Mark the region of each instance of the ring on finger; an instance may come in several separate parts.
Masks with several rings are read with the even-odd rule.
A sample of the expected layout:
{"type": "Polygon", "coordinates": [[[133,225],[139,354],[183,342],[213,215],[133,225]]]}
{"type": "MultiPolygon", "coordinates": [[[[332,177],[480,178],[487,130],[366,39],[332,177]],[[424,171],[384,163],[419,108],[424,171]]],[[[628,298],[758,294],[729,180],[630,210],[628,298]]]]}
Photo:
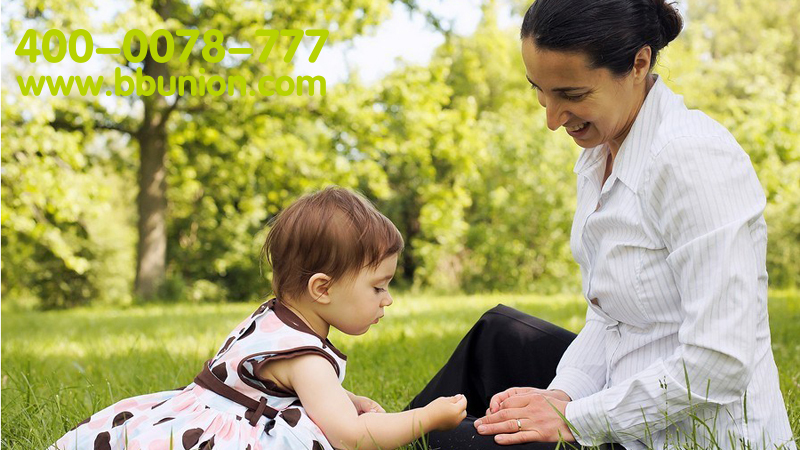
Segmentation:
{"type": "Polygon", "coordinates": [[[521,422],[520,419],[516,419],[516,423],[518,428],[518,432],[522,430],[521,422]]]}

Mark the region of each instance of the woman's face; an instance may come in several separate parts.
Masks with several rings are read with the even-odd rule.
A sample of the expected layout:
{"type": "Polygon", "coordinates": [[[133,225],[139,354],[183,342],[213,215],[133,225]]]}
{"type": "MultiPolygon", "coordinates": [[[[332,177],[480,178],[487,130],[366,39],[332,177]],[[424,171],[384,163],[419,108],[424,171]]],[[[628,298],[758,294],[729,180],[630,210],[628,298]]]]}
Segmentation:
{"type": "Polygon", "coordinates": [[[536,91],[539,103],[546,108],[547,126],[554,131],[562,126],[580,147],[588,148],[609,142],[614,151],[618,150],[634,121],[645,96],[643,81],[648,71],[640,67],[649,68],[649,48],[647,54],[647,66],[637,60],[631,73],[621,78],[616,77],[606,68],[591,69],[586,54],[554,51],[537,48],[531,37],[522,41],[522,55],[528,80],[536,91]]]}

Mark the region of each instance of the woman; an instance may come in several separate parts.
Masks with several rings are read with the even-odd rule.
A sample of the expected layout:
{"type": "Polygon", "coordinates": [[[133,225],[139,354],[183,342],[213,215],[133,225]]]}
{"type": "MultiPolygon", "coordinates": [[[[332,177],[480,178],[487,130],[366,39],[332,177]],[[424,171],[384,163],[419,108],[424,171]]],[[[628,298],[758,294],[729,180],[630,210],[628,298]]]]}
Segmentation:
{"type": "Polygon", "coordinates": [[[748,157],[728,131],[703,113],[689,110],[652,70],[659,51],[679,34],[683,22],[677,11],[662,0],[537,0],[526,13],[521,30],[522,52],[527,78],[545,110],[549,129],[562,128],[584,149],[574,169],[578,176],[578,203],[571,234],[571,249],[582,270],[583,292],[588,303],[586,324],[578,336],[502,305],[486,314],[464,339],[449,362],[410,405],[418,406],[436,397],[462,392],[467,396],[469,418],[454,431],[431,435],[431,448],[494,448],[498,445],[527,443],[524,448],[554,448],[559,438],[586,446],[618,442],[628,449],[676,447],[695,443],[701,448],[761,448],[779,446],[795,450],[771,349],[767,307],[765,197],[748,157]]]}

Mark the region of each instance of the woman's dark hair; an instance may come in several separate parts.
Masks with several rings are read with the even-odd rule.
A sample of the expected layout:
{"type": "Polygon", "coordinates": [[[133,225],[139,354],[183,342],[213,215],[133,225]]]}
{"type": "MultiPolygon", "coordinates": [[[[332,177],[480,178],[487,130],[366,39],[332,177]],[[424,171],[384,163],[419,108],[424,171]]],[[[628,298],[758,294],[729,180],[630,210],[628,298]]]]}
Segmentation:
{"type": "Polygon", "coordinates": [[[650,69],[654,66],[658,52],[678,36],[682,28],[683,20],[673,4],[662,0],[536,0],[526,12],[520,32],[521,39],[532,38],[537,47],[555,51],[580,52],[587,54],[593,68],[607,68],[617,76],[623,76],[632,70],[636,53],[645,46],[650,46],[652,54],[650,69]]]}

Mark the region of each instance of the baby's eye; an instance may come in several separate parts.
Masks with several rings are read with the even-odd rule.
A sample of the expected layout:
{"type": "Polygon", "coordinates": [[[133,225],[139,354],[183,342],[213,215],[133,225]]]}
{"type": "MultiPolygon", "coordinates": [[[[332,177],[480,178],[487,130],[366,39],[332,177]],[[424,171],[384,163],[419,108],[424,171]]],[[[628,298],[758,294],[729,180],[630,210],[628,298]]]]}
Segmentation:
{"type": "Polygon", "coordinates": [[[376,293],[380,293],[386,291],[386,289],[378,287],[374,287],[374,289],[376,293]]]}

